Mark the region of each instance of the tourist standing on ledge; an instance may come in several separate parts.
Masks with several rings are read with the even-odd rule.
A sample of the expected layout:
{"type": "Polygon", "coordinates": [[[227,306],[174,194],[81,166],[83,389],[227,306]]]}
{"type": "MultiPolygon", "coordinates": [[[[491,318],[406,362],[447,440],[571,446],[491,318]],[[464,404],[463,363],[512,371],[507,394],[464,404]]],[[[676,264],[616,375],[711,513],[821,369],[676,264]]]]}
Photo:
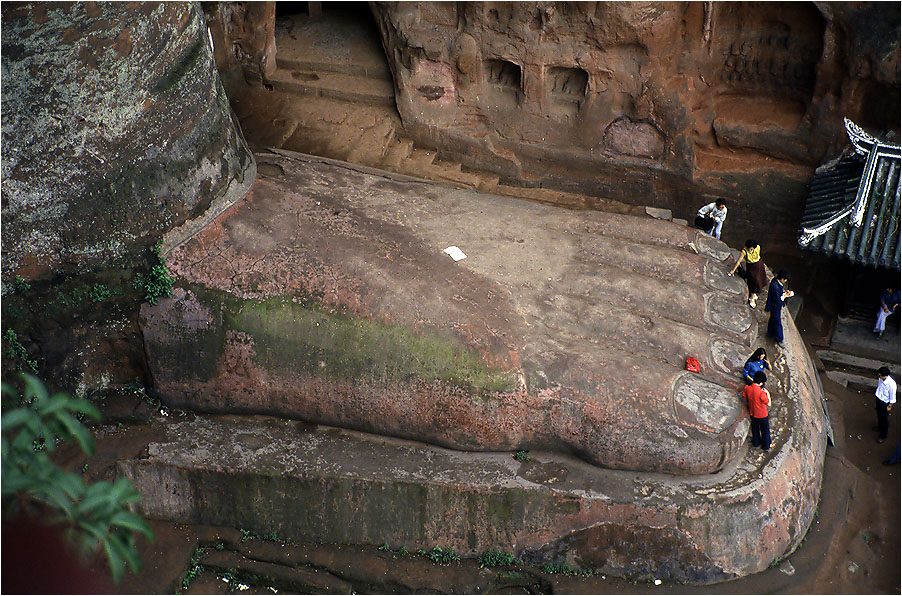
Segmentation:
{"type": "Polygon", "coordinates": [[[883,335],[885,328],[886,319],[891,315],[898,311],[900,300],[900,292],[894,291],[893,287],[888,287],[882,293],[880,301],[880,306],[876,323],[873,331],[878,337],[883,335]]]}
{"type": "Polygon", "coordinates": [[[697,227],[702,230],[720,240],[722,227],[727,214],[726,201],[723,199],[719,199],[715,202],[709,203],[698,210],[695,222],[697,227]]]}
{"type": "Polygon", "coordinates": [[[757,296],[767,284],[766,272],[762,261],[761,260],[760,247],[757,241],[749,238],[746,242],[735,265],[728,274],[731,276],[740,268],[740,264],[744,258],[746,265],[746,272],[739,274],[746,279],[749,294],[748,303],[753,310],[756,306],[757,296]]]}
{"type": "Polygon", "coordinates": [[[782,312],[785,299],[794,295],[793,291],[785,290],[785,284],[788,280],[789,274],[784,270],[780,270],[771,282],[769,288],[767,301],[765,307],[765,312],[769,312],[770,316],[768,324],[767,335],[775,338],[776,343],[781,349],[785,349],[782,321],[782,312]]]}
{"type": "Polygon", "coordinates": [[[770,366],[767,360],[766,352],[764,348],[759,348],[746,360],[743,371],[743,375],[746,385],[750,385],[754,383],[754,376],[758,371],[769,370],[770,366]]]}
{"type": "Polygon", "coordinates": [[[742,394],[748,402],[751,426],[752,447],[760,447],[765,451],[769,450],[771,443],[769,424],[768,407],[771,403],[769,392],[763,387],[767,377],[765,373],[760,370],[755,373],[752,384],[745,387],[742,394]]]}
{"type": "Polygon", "coordinates": [[[883,366],[877,372],[879,379],[875,394],[879,436],[876,443],[883,443],[886,439],[888,434],[889,420],[889,415],[892,405],[896,400],[896,394],[897,386],[895,381],[890,375],[889,367],[883,366]]]}

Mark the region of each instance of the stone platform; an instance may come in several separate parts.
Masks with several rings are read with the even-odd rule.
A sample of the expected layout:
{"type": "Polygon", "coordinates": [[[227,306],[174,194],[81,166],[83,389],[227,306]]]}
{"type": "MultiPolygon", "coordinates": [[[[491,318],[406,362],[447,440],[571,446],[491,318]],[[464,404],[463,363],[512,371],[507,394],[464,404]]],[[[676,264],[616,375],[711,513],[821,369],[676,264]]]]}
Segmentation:
{"type": "Polygon", "coordinates": [[[171,428],[146,459],[124,464],[144,495],[148,514],[186,522],[223,524],[316,539],[363,543],[427,541],[471,554],[494,548],[630,574],[655,573],[681,581],[707,583],[756,572],[794,549],[806,532],[817,504],[825,447],[826,421],[815,373],[792,321],[786,316],[786,351],[758,337],[766,315],[746,307],[743,282],[725,275],[732,263],[728,246],[684,225],[647,218],[559,208],[436,185],[288,152],[258,152],[258,178],[246,199],[165,255],[177,282],[172,297],[142,308],[141,323],[156,395],[169,406],[203,412],[265,414],[348,431],[313,432],[288,425],[269,438],[256,438],[250,422],[228,428],[201,421],[171,428]],[[741,363],[760,344],[770,349],[773,446],[768,454],[747,448],[748,417],[739,397],[741,363]],[[539,452],[534,465],[550,466],[525,483],[511,450],[539,452]],[[314,521],[296,513],[314,502],[326,517],[314,521]],[[686,356],[700,360],[701,374],[685,371],[686,356]],[[444,251],[456,246],[467,256],[457,261],[444,251]]]}

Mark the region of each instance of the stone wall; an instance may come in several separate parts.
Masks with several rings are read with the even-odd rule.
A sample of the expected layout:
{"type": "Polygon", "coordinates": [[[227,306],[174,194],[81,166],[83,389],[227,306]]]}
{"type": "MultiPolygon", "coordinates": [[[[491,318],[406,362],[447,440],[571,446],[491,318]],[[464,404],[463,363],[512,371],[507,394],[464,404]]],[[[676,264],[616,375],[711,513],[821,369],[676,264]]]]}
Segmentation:
{"type": "Polygon", "coordinates": [[[676,215],[689,218],[696,208],[716,195],[731,199],[734,213],[747,223],[726,232],[735,245],[750,235],[788,246],[793,242],[805,186],[814,168],[846,145],[841,117],[864,118],[876,128],[899,130],[898,7],[872,4],[760,3],[551,2],[533,3],[375,3],[370,4],[380,28],[396,86],[398,110],[406,127],[421,142],[432,145],[468,165],[490,169],[519,184],[551,187],[673,209],[676,215]],[[758,217],[762,210],[769,213],[767,224],[758,217]]]}
{"type": "Polygon", "coordinates": [[[30,279],[57,269],[120,266],[156,243],[166,231],[204,213],[213,203],[227,195],[242,196],[241,184],[254,165],[233,115],[214,64],[210,36],[198,3],[38,3],[4,5],[2,34],[3,116],[2,204],[3,280],[18,274],[30,279]]]}

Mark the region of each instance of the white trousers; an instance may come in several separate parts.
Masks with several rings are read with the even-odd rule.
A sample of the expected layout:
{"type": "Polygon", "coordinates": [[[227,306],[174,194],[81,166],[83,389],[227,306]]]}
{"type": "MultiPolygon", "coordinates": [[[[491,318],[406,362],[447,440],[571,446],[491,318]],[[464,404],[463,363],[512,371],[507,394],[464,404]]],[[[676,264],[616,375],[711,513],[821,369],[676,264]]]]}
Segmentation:
{"type": "Polygon", "coordinates": [[[894,313],[896,311],[885,312],[883,308],[881,307],[878,312],[878,315],[874,330],[872,331],[882,333],[885,329],[885,324],[887,317],[894,313]]]}

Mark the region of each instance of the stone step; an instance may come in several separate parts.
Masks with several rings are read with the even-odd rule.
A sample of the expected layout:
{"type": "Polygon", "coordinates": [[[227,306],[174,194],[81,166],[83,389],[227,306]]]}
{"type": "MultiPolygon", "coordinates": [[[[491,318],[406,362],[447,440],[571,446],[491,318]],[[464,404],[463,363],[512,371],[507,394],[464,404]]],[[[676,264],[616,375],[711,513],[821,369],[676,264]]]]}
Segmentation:
{"type": "Polygon", "coordinates": [[[279,56],[276,59],[277,68],[292,71],[302,71],[322,73],[329,72],[351,75],[372,79],[393,82],[391,72],[387,64],[371,63],[363,64],[349,61],[343,62],[332,62],[308,58],[279,56]]]}
{"type": "Polygon", "coordinates": [[[409,157],[413,149],[413,141],[405,138],[395,138],[390,143],[386,151],[383,161],[383,167],[393,171],[398,171],[402,162],[409,157]]]}
{"type": "MultiPolygon", "coordinates": [[[[838,369],[849,371],[850,369],[855,370],[857,374],[864,376],[871,374],[882,366],[887,365],[882,360],[853,355],[843,352],[832,350],[818,350],[816,354],[827,368],[838,369]]],[[[888,364],[891,373],[897,380],[899,377],[899,367],[888,364]]]]}
{"type": "MultiPolygon", "coordinates": [[[[772,458],[749,452],[733,470],[697,479],[688,484],[666,475],[600,469],[568,455],[536,451],[519,460],[510,452],[461,452],[411,441],[263,416],[199,415],[186,419],[154,418],[141,456],[117,462],[118,472],[131,480],[143,499],[136,507],[143,516],[180,523],[240,528],[260,535],[277,534],[280,538],[341,544],[405,546],[409,551],[441,545],[465,556],[475,556],[492,547],[510,551],[537,564],[582,541],[596,542],[599,529],[616,523],[626,536],[641,536],[641,544],[631,544],[626,559],[616,541],[602,540],[602,546],[591,546],[592,554],[610,555],[612,574],[630,575],[638,569],[659,568],[662,579],[709,583],[730,577],[704,553],[738,531],[732,519],[714,515],[710,524],[689,524],[687,544],[697,550],[692,558],[681,556],[681,548],[674,548],[671,527],[654,523],[661,518],[678,525],[683,520],[673,512],[686,510],[701,516],[728,505],[746,521],[740,530],[756,536],[767,529],[768,518],[760,515],[752,495],[761,495],[760,475],[772,458]],[[668,494],[663,502],[651,496],[668,494]]],[[[245,566],[233,556],[214,554],[205,561],[215,568],[245,566]]],[[[738,550],[728,554],[736,560],[756,555],[738,550]]]]}
{"type": "Polygon", "coordinates": [[[457,186],[474,189],[478,188],[481,181],[480,177],[475,174],[461,171],[461,164],[454,162],[449,162],[442,160],[436,160],[430,168],[427,174],[430,179],[450,183],[457,186]]]}
{"type": "Polygon", "coordinates": [[[394,89],[390,81],[366,78],[354,75],[328,72],[317,72],[279,69],[266,81],[274,90],[299,95],[304,95],[327,98],[352,103],[361,103],[367,105],[395,106],[394,89]]]}
{"type": "Polygon", "coordinates": [[[427,150],[414,147],[409,155],[400,165],[401,171],[410,175],[424,177],[423,171],[433,164],[437,156],[437,152],[431,149],[427,150]]]}
{"type": "Polygon", "coordinates": [[[857,374],[838,370],[827,370],[826,374],[828,378],[841,385],[848,388],[870,393],[875,391],[877,384],[877,378],[857,374]]]}
{"type": "Polygon", "coordinates": [[[384,158],[384,154],[392,144],[397,135],[393,124],[388,120],[378,121],[374,126],[362,129],[361,134],[356,140],[345,160],[353,163],[357,163],[373,167],[380,167],[384,158]],[[383,155],[375,154],[371,148],[383,146],[383,155]]]}

